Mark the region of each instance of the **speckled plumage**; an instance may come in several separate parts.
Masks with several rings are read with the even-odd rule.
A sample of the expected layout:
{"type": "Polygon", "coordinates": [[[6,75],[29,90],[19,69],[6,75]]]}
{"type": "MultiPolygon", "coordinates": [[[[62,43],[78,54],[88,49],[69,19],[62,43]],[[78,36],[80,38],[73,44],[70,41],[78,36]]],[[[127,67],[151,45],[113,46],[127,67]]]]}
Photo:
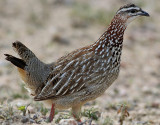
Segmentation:
{"type": "Polygon", "coordinates": [[[109,87],[118,76],[119,72],[120,63],[120,59],[122,47],[123,37],[124,31],[126,27],[125,24],[122,24],[116,20],[113,20],[107,31],[100,37],[97,42],[91,45],[84,48],[79,49],[71,53],[66,56],[59,59],[55,64],[52,71],[50,76],[47,80],[47,84],[39,95],[35,97],[36,100],[51,99],[56,99],[57,102],[60,102],[57,100],[61,100],[64,98],[69,98],[67,104],[67,101],[60,101],[61,103],[66,105],[63,107],[69,107],[74,104],[70,103],[78,104],[83,101],[87,102],[86,101],[94,99],[103,94],[105,90],[109,87]],[[80,93],[78,97],[76,98],[72,98],[72,94],[76,94],[80,93]],[[58,97],[61,96],[61,98],[58,97]],[[81,99],[76,99],[79,98],[81,99]]]}
{"type": "MultiPolygon", "coordinates": [[[[73,115],[79,120],[80,109],[83,104],[98,97],[103,94],[108,87],[117,79],[119,73],[121,56],[123,43],[123,38],[124,32],[129,22],[138,16],[149,16],[148,13],[143,11],[138,7],[133,4],[127,4],[119,9],[110,24],[108,28],[96,42],[89,46],[76,50],[61,58],[55,62],[51,64],[46,64],[42,62],[24,45],[20,42],[13,43],[13,47],[18,53],[22,59],[21,62],[24,61],[26,65],[19,65],[19,61],[14,57],[10,55],[6,55],[7,57],[6,59],[10,61],[18,67],[23,67],[19,72],[24,75],[22,77],[26,83],[27,86],[33,96],[35,101],[47,100],[53,107],[63,109],[72,107],[73,115]]],[[[52,121],[53,114],[51,112],[50,119],[52,121]]]]}

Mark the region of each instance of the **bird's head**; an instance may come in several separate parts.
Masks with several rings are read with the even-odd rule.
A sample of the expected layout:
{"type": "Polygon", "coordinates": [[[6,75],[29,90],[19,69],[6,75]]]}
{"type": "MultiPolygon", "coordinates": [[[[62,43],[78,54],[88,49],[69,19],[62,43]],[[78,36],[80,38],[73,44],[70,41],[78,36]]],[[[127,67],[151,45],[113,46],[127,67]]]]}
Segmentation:
{"type": "Polygon", "coordinates": [[[125,21],[127,24],[129,23],[138,17],[143,16],[149,16],[149,14],[141,9],[141,8],[133,4],[128,4],[126,5],[125,5],[121,7],[120,8],[117,12],[116,15],[117,16],[121,18],[121,20],[125,21]]]}

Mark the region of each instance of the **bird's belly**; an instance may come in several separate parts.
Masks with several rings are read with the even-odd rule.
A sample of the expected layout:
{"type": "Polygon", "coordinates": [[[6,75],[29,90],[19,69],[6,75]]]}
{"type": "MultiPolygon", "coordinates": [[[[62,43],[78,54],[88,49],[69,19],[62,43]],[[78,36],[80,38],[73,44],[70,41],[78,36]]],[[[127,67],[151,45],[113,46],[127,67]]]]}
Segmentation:
{"type": "Polygon", "coordinates": [[[77,93],[73,95],[68,95],[67,97],[56,99],[58,100],[52,100],[55,105],[56,108],[61,109],[67,109],[72,107],[76,105],[82,105],[89,101],[91,101],[102,95],[105,91],[104,87],[100,88],[102,89],[96,89],[99,91],[94,92],[90,92],[84,91],[80,93],[77,93]]]}
{"type": "Polygon", "coordinates": [[[94,81],[86,83],[89,85],[83,90],[72,94],[56,99],[52,100],[52,101],[55,105],[56,108],[61,109],[66,109],[74,106],[75,105],[82,105],[89,101],[93,100],[102,95],[113,82],[117,79],[118,75],[118,73],[113,72],[111,73],[110,73],[106,72],[108,73],[103,72],[103,76],[98,78],[99,79],[92,80],[94,81]]]}
{"type": "Polygon", "coordinates": [[[55,105],[56,108],[61,109],[66,109],[74,106],[75,105],[82,105],[89,101],[91,101],[102,95],[113,82],[116,78],[115,76],[111,81],[107,81],[107,80],[103,83],[100,85],[98,84],[90,87],[82,91],[81,91],[78,93],[72,94],[74,95],[69,95],[65,97],[60,98],[56,100],[52,100],[55,105]],[[107,84],[105,83],[108,82],[107,84]]]}

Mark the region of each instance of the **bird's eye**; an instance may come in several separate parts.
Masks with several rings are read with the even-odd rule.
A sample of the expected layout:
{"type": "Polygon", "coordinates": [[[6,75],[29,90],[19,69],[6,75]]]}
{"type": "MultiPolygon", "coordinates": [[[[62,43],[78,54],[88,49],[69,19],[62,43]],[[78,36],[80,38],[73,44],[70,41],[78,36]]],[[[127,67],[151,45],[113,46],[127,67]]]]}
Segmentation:
{"type": "Polygon", "coordinates": [[[132,10],[129,12],[133,13],[138,12],[136,10],[132,10]]]}

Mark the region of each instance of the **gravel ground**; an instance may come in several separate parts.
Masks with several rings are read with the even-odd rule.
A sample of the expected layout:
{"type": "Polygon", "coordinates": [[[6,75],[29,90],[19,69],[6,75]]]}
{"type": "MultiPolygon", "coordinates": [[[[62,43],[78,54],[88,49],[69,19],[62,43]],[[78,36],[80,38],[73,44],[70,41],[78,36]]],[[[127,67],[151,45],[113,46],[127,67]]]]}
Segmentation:
{"type": "MultiPolygon", "coordinates": [[[[24,84],[21,80],[19,76],[16,68],[5,60],[4,53],[9,53],[17,56],[12,49],[11,45],[16,39],[22,42],[27,46],[43,61],[47,63],[53,62],[60,57],[76,49],[95,42],[105,30],[113,17],[117,9],[126,3],[132,2],[140,6],[150,14],[150,18],[139,18],[129,25],[125,33],[120,75],[114,84],[100,97],[93,101],[86,104],[82,109],[83,113],[82,117],[83,125],[120,125],[121,117],[126,116],[122,124],[127,125],[160,125],[160,48],[160,15],[160,1],[142,0],[99,0],[47,0],[27,0],[0,0],[0,124],[6,125],[10,124],[14,125],[23,124],[51,124],[47,122],[47,117],[49,114],[49,108],[47,108],[40,102],[34,102],[24,88],[24,84]]],[[[69,125],[77,125],[70,114],[70,110],[58,111],[52,124],[69,125]]]]}

